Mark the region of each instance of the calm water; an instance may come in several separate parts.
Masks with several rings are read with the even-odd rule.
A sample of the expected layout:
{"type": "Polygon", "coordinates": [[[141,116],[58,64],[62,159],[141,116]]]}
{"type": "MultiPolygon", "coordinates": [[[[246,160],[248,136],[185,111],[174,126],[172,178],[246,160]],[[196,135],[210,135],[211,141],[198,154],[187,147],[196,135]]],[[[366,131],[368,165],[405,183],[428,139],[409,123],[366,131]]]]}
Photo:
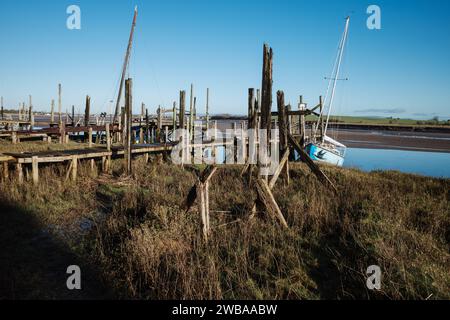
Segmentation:
{"type": "Polygon", "coordinates": [[[402,172],[418,174],[429,176],[450,178],[450,153],[417,152],[417,151],[390,150],[376,149],[367,149],[349,148],[347,151],[344,164],[344,167],[358,168],[365,171],[380,170],[397,170],[402,172]]]}

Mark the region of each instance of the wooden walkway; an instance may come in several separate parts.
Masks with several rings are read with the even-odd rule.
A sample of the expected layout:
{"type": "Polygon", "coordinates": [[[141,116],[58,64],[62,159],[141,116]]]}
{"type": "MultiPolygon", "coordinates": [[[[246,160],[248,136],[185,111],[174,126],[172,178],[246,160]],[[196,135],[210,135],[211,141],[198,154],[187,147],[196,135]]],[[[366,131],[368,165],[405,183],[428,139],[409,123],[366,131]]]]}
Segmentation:
{"type": "MultiPolygon", "coordinates": [[[[34,183],[38,183],[39,179],[39,164],[64,162],[68,161],[70,164],[67,177],[71,173],[72,179],[76,181],[78,162],[81,160],[86,160],[90,159],[92,171],[95,167],[95,160],[101,160],[103,173],[109,169],[111,158],[119,158],[124,156],[125,152],[123,146],[113,146],[110,151],[105,147],[98,147],[79,149],[72,149],[57,151],[24,152],[18,153],[6,153],[0,154],[0,163],[2,163],[4,177],[9,177],[9,166],[14,165],[19,182],[23,182],[23,165],[31,165],[32,173],[32,179],[34,183]]],[[[144,155],[147,162],[149,153],[158,153],[172,150],[176,143],[155,143],[151,144],[134,144],[132,147],[132,155],[144,155]]]]}

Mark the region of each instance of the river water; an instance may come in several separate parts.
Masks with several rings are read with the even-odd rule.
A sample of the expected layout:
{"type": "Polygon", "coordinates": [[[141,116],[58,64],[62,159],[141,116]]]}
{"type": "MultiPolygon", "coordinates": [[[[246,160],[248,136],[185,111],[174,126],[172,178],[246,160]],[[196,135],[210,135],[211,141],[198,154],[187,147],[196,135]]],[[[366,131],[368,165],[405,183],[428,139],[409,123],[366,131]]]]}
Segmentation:
{"type": "Polygon", "coordinates": [[[421,152],[415,151],[392,150],[378,149],[371,149],[349,148],[347,151],[344,164],[344,167],[357,168],[364,171],[383,170],[397,170],[402,172],[442,178],[450,178],[450,153],[421,152]]]}

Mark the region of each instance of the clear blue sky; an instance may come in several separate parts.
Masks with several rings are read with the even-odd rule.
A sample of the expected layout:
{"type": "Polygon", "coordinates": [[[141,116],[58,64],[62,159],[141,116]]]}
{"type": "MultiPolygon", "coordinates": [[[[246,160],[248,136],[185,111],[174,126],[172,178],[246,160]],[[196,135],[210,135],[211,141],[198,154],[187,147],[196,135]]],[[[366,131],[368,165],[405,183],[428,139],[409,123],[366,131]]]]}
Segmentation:
{"type": "Polygon", "coordinates": [[[295,105],[301,93],[310,104],[316,103],[320,94],[324,94],[327,82],[322,78],[329,74],[343,28],[346,15],[351,14],[349,45],[343,68],[343,75],[351,80],[339,84],[336,108],[340,114],[430,118],[435,115],[446,118],[450,116],[450,0],[420,1],[362,1],[358,0],[324,1],[215,0],[177,1],[86,1],[43,1],[3,0],[0,5],[0,95],[4,96],[6,107],[15,107],[32,93],[36,110],[48,110],[52,98],[57,98],[57,83],[63,84],[63,110],[74,105],[82,111],[86,93],[91,95],[94,112],[109,111],[109,100],[114,99],[130,28],[134,5],[138,5],[139,10],[134,47],[130,67],[130,75],[134,81],[134,106],[136,110],[143,101],[153,113],[159,104],[167,106],[177,99],[180,88],[188,91],[191,81],[195,86],[199,113],[204,111],[206,87],[210,87],[212,113],[246,114],[247,88],[260,86],[263,42],[269,43],[274,48],[274,90],[283,89],[287,100],[295,105]],[[371,4],[378,4],[382,11],[382,30],[373,31],[366,29],[366,7],[371,4]],[[81,7],[81,30],[67,30],[66,25],[66,9],[71,3],[81,7]]]}

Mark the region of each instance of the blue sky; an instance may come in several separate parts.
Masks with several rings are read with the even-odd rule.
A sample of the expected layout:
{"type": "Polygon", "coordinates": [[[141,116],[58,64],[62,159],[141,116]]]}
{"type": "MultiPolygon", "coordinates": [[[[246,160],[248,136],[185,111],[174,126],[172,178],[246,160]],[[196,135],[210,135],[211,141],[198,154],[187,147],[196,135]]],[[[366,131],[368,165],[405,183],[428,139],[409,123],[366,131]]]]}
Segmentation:
{"type": "Polygon", "coordinates": [[[307,102],[315,105],[320,94],[324,94],[327,82],[322,78],[330,73],[339,38],[343,30],[345,16],[351,15],[349,42],[343,65],[343,75],[351,80],[339,83],[336,101],[336,112],[348,115],[371,115],[401,117],[430,118],[436,115],[445,118],[450,117],[449,103],[450,99],[450,0],[418,1],[372,1],[349,0],[287,1],[252,0],[140,1],[29,1],[18,0],[0,2],[0,95],[4,96],[5,107],[15,107],[32,93],[36,110],[49,110],[50,101],[57,98],[57,83],[63,83],[63,109],[75,105],[81,112],[86,94],[91,95],[94,112],[109,111],[111,99],[115,99],[120,72],[129,33],[134,5],[139,8],[135,39],[129,73],[134,83],[134,106],[136,111],[143,101],[152,113],[158,105],[168,106],[178,99],[179,89],[189,90],[190,82],[194,83],[199,113],[204,111],[206,88],[210,88],[211,109],[213,113],[245,114],[247,109],[247,88],[260,86],[263,42],[268,42],[274,51],[274,90],[285,90],[286,100],[296,105],[299,95],[303,94],[307,102]],[[382,30],[368,30],[366,26],[366,9],[371,4],[380,5],[382,12],[382,30]],[[67,30],[66,25],[66,9],[71,3],[81,7],[81,30],[67,30]]]}

